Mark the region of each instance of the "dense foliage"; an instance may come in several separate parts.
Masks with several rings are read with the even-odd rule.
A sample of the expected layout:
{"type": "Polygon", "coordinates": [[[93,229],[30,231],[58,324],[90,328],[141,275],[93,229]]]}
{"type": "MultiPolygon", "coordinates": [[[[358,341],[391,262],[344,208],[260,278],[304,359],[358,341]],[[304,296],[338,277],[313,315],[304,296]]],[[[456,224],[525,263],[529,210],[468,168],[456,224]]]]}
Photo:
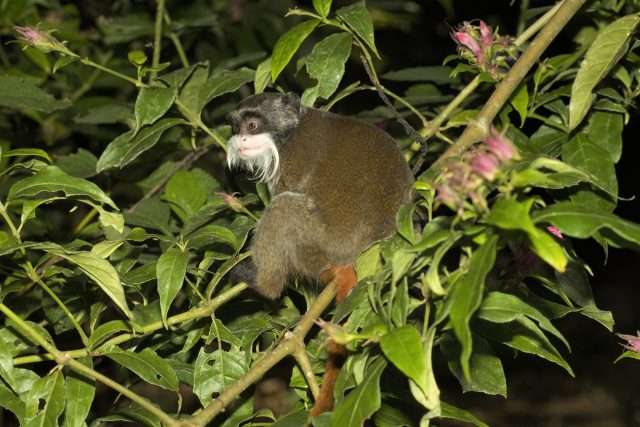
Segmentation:
{"type": "MultiPolygon", "coordinates": [[[[463,22],[452,31],[451,54],[443,63],[397,69],[375,42],[376,25],[406,27],[421,5],[409,1],[354,3],[318,0],[297,6],[286,1],[60,2],[56,0],[0,0],[0,276],[0,421],[28,426],[96,426],[104,422],[135,422],[150,425],[243,425],[252,420],[281,427],[305,425],[324,366],[327,336],[348,345],[349,355],[335,388],[336,408],[312,421],[315,426],[361,426],[368,418],[374,426],[427,426],[447,417],[486,426],[471,413],[442,401],[437,380],[452,374],[466,391],[507,396],[505,373],[497,347],[541,357],[574,375],[563,355],[571,346],[551,321],[570,314],[585,315],[613,331],[612,313],[598,309],[588,281],[590,270],[572,247],[572,239],[594,239],[606,255],[611,247],[640,249],[640,226],[613,213],[620,199],[615,167],[622,154],[622,135],[640,91],[638,0],[600,1],[569,0],[533,9],[524,0],[513,37],[480,21],[463,22]],[[340,306],[330,306],[334,290],[296,282],[278,302],[264,300],[241,283],[232,283],[227,273],[248,255],[247,240],[269,198],[265,186],[225,169],[225,150],[230,131],[224,117],[243,96],[268,90],[299,91],[305,104],[332,110],[345,104],[362,105],[362,92],[381,95],[356,116],[393,132],[417,175],[415,201],[397,213],[397,234],[371,246],[357,260],[358,285],[340,306]],[[295,359],[285,415],[254,404],[256,384],[270,368],[287,359],[295,359]],[[546,57],[545,49],[569,22],[579,22],[568,51],[546,57]],[[433,371],[435,359],[446,361],[450,372],[433,371]]],[[[639,339],[624,335],[629,344],[620,357],[640,358],[639,339]]],[[[453,13],[453,2],[442,0],[439,6],[453,13]]]]}

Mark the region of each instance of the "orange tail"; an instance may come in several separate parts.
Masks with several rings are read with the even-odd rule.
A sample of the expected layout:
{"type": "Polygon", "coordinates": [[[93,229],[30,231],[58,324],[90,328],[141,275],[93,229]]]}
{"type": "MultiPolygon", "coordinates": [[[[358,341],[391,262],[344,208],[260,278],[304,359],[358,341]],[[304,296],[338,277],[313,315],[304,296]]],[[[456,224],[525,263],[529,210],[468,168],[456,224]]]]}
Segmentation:
{"type": "MultiPolygon", "coordinates": [[[[333,410],[333,393],[336,380],[342,366],[346,358],[346,347],[329,340],[327,347],[328,353],[326,368],[323,377],[319,395],[311,412],[311,416],[315,417],[324,412],[333,410]]],[[[336,288],[336,303],[342,302],[348,293],[356,284],[357,280],[354,268],[350,266],[340,267],[331,270],[332,275],[332,279],[336,288]]]]}

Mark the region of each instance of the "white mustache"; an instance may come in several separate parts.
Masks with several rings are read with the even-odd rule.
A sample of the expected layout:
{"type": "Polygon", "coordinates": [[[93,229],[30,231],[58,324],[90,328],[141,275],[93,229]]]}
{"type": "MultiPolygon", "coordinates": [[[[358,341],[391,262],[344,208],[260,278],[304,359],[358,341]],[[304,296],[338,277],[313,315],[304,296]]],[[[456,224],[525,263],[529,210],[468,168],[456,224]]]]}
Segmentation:
{"type": "Polygon", "coordinates": [[[255,135],[235,135],[230,138],[228,142],[227,163],[230,169],[239,166],[247,170],[251,173],[261,182],[268,183],[276,178],[279,168],[279,153],[271,135],[267,133],[263,133],[255,135]],[[257,151],[254,155],[245,151],[257,151]]]}

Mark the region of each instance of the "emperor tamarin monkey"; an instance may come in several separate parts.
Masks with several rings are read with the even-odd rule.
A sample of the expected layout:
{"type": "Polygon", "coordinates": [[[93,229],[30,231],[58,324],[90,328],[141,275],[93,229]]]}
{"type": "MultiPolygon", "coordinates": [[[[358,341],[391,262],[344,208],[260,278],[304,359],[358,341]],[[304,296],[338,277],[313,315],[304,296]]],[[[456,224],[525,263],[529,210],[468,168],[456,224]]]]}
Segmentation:
{"type": "Polygon", "coordinates": [[[393,233],[395,229],[395,214],[401,205],[409,201],[413,179],[409,166],[392,138],[385,132],[375,127],[340,115],[302,106],[296,94],[263,93],[245,98],[229,116],[233,135],[229,141],[227,159],[229,167],[242,166],[267,184],[272,198],[255,229],[252,245],[255,280],[251,285],[264,296],[274,298],[280,296],[291,276],[301,276],[318,280],[336,268],[353,265],[358,254],[372,243],[393,233]]]}
{"type": "MultiPolygon", "coordinates": [[[[265,297],[276,298],[281,294],[291,276],[304,276],[323,283],[334,282],[337,293],[336,300],[340,303],[357,281],[353,266],[359,253],[372,243],[393,233],[395,229],[395,215],[400,206],[410,200],[413,177],[406,161],[392,138],[380,129],[342,116],[302,106],[298,95],[267,93],[247,97],[230,115],[233,135],[229,141],[227,158],[229,167],[243,166],[268,185],[272,202],[264,212],[254,231],[251,263],[239,275],[265,297]]],[[[329,340],[327,363],[319,395],[310,414],[314,416],[332,409],[335,380],[346,357],[346,347],[329,340]]]]}

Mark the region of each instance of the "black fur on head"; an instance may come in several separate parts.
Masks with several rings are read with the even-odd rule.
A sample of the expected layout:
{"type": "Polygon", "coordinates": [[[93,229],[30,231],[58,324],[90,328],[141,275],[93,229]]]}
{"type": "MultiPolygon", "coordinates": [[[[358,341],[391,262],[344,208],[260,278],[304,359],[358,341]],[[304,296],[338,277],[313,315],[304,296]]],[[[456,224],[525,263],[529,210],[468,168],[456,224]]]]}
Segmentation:
{"type": "Polygon", "coordinates": [[[272,135],[277,146],[283,143],[293,130],[297,127],[304,112],[299,96],[294,93],[290,92],[286,94],[274,93],[263,93],[250,96],[243,100],[228,117],[232,125],[234,135],[240,131],[242,123],[249,117],[256,117],[259,121],[262,127],[257,131],[260,133],[268,133],[272,135]]]}

